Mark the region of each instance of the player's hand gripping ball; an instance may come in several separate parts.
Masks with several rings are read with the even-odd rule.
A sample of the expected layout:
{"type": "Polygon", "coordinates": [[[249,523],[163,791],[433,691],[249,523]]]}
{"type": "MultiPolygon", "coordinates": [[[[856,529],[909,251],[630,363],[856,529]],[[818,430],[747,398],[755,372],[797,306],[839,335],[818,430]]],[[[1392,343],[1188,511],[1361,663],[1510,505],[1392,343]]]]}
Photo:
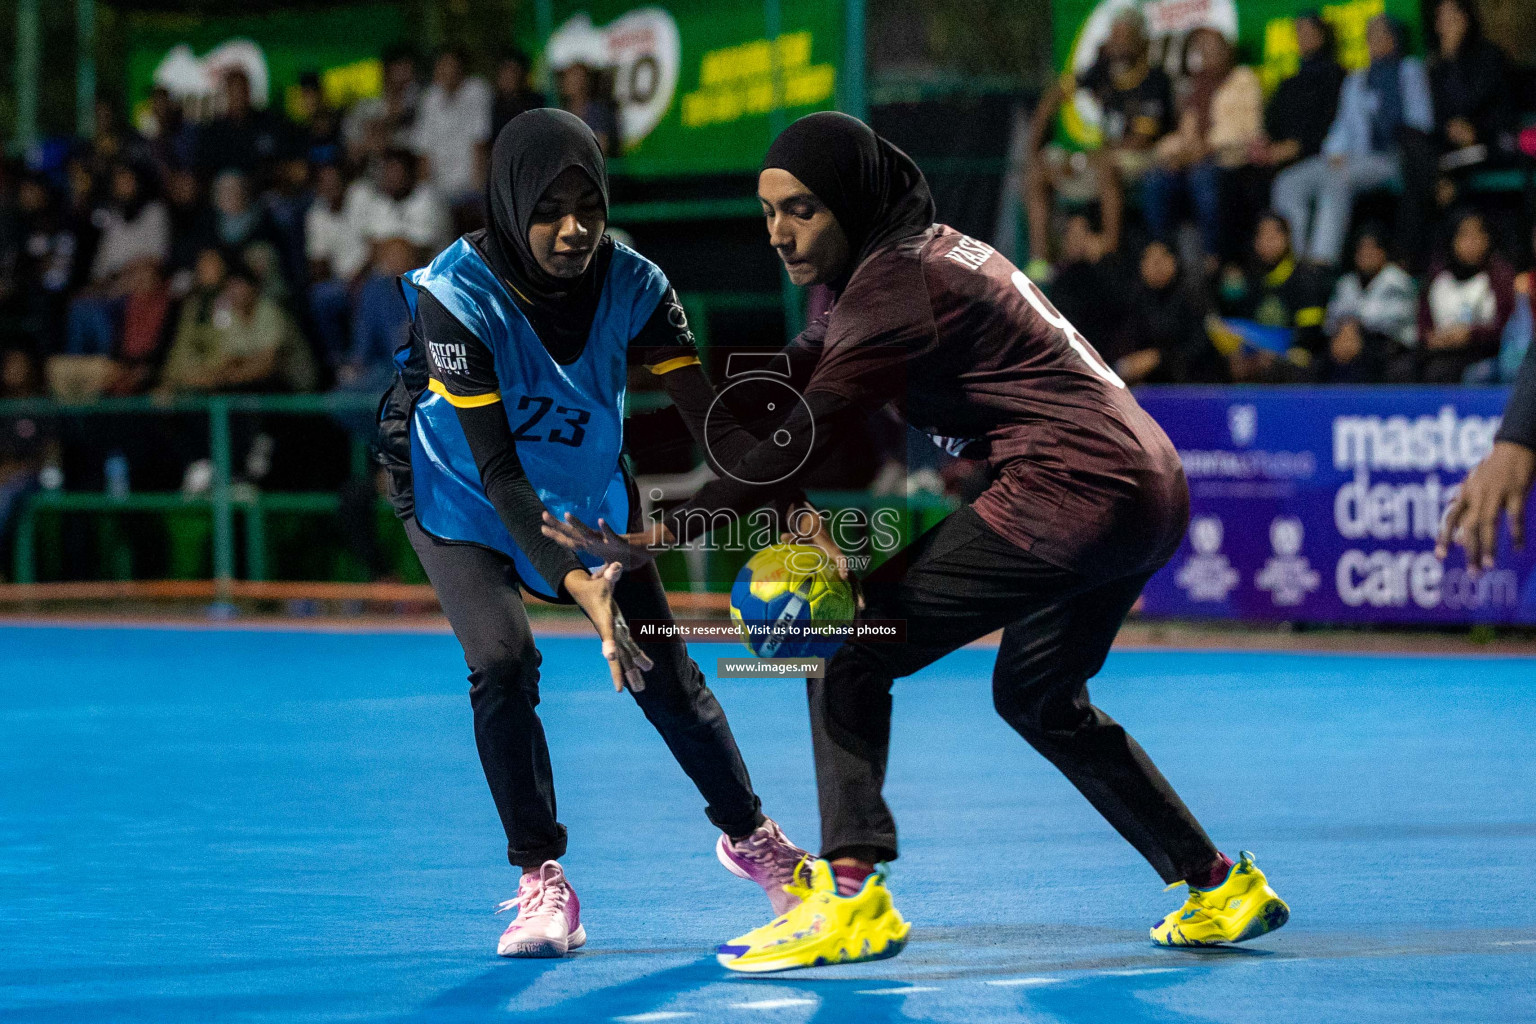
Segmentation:
{"type": "Polygon", "coordinates": [[[843,636],[820,637],[804,632],[817,624],[850,622],[855,616],[855,601],[849,584],[843,581],[823,550],[810,544],[776,544],[757,552],[739,572],[731,590],[731,614],[748,649],[757,657],[830,657],[843,642],[843,636]]]}

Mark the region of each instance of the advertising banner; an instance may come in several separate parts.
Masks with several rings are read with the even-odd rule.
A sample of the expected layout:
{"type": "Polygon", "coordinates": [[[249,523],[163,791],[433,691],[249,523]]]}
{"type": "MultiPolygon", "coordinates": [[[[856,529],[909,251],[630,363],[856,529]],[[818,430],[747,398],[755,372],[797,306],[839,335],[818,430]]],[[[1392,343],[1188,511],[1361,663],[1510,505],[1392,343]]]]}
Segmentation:
{"type": "Polygon", "coordinates": [[[146,103],[153,85],[163,85],[182,102],[212,103],[224,69],[244,69],[252,85],[254,106],[290,109],[290,95],[304,72],[318,72],[326,99],[337,108],[379,93],[382,87],[381,51],[405,37],[405,24],[399,8],[390,4],[269,11],[260,15],[228,17],[138,15],[129,22],[128,97],[131,111],[146,103]]]}
{"type": "MultiPolygon", "coordinates": [[[[1439,524],[1461,481],[1492,447],[1509,389],[1465,387],[1173,388],[1139,390],[1138,398],[1178,447],[1191,491],[1191,524],[1178,554],[1145,588],[1144,613],[1155,616],[1350,624],[1377,623],[1422,624],[1536,623],[1536,544],[1516,553],[1503,530],[1494,571],[1470,574],[1458,549],[1442,562],[1432,553],[1439,524]]],[[[1536,537],[1536,502],[1527,511],[1526,535],[1536,537]]]]}
{"type": "MultiPolygon", "coordinates": [[[[1197,27],[1216,27],[1239,45],[1239,60],[1257,67],[1268,91],[1296,70],[1298,59],[1294,17],[1305,10],[1317,10],[1334,29],[1341,61],[1351,71],[1368,63],[1364,28],[1371,17],[1384,12],[1398,16],[1413,29],[1414,41],[1418,41],[1419,0],[1345,0],[1333,3],[1310,0],[1052,0],[1053,46],[1057,69],[1081,76],[1094,62],[1115,18],[1128,7],[1141,10],[1153,43],[1153,60],[1161,62],[1171,75],[1178,76],[1184,37],[1197,27]]],[[[1074,146],[1093,146],[1099,143],[1099,106],[1088,92],[1080,90],[1061,116],[1062,141],[1074,146]]]]}
{"type": "Polygon", "coordinates": [[[629,0],[554,0],[554,29],[544,53],[552,69],[580,62],[609,73],[618,107],[625,172],[644,175],[755,171],[772,137],[775,121],[784,124],[803,113],[835,107],[843,41],[843,4],[816,0],[779,0],[777,26],[769,26],[762,0],[672,0],[664,6],[640,6],[629,0]]]}

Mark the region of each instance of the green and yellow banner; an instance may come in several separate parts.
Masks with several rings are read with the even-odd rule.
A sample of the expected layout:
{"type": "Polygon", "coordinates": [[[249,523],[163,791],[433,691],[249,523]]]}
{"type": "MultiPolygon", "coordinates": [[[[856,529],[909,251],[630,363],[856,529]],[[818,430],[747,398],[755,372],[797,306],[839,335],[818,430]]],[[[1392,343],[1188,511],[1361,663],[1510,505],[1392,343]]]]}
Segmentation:
{"type": "Polygon", "coordinates": [[[545,56],[552,69],[579,62],[607,71],[618,105],[625,171],[641,175],[712,173],[755,170],[776,128],[807,112],[836,106],[843,41],[843,4],[824,0],[779,0],[776,25],[769,25],[768,7],[760,0],[671,0],[663,6],[641,6],[630,0],[554,0],[554,23],[545,56]]]}
{"type": "Polygon", "coordinates": [[[182,101],[212,103],[223,71],[237,67],[248,73],[257,107],[272,106],[291,111],[298,79],[305,72],[318,72],[328,101],[339,107],[380,92],[382,85],[381,51],[404,37],[405,25],[400,9],[389,3],[358,6],[279,10],[257,16],[225,17],[138,15],[130,21],[127,92],[131,110],[141,109],[154,85],[163,85],[182,101]]]}

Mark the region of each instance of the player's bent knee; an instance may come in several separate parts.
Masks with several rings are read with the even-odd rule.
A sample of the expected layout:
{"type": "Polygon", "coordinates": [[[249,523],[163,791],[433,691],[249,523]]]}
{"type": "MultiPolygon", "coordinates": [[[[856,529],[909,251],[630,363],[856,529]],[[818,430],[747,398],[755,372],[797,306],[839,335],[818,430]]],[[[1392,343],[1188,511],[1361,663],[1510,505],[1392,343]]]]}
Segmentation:
{"type": "Polygon", "coordinates": [[[470,673],[472,695],[485,691],[505,691],[523,694],[534,706],[539,702],[540,656],[531,644],[523,648],[506,649],[477,663],[470,673]]]}

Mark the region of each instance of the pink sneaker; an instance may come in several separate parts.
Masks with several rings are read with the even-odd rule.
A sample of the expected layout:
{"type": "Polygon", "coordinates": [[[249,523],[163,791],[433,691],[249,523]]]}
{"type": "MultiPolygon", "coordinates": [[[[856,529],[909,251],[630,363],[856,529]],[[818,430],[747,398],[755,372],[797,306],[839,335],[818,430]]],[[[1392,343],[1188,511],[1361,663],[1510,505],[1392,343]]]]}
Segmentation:
{"type": "Polygon", "coordinates": [[[776,916],[782,915],[799,904],[802,898],[799,892],[803,887],[794,884],[797,866],[812,855],[795,845],[772,819],[767,819],[752,834],[737,842],[722,834],[719,838],[716,849],[718,860],[733,874],[754,882],[765,890],[776,916]]]}
{"type": "Polygon", "coordinates": [[[517,907],[518,914],[499,939],[497,953],[505,957],[558,958],[586,943],[586,933],[579,919],[579,900],[557,861],[548,860],[537,871],[523,874],[517,897],[500,904],[498,913],[517,907]]]}

